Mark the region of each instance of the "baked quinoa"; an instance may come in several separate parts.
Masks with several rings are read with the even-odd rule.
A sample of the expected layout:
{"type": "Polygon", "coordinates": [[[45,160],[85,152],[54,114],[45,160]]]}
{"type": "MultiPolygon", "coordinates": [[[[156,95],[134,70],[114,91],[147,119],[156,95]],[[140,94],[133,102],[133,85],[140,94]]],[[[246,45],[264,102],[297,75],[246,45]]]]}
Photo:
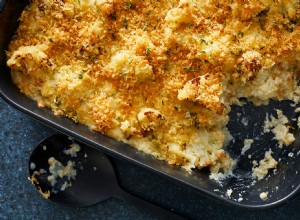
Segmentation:
{"type": "Polygon", "coordinates": [[[9,46],[7,57],[13,80],[23,93],[35,100],[40,107],[50,107],[56,115],[64,115],[95,130],[124,142],[148,154],[172,164],[181,166],[189,171],[194,168],[210,167],[211,172],[227,171],[231,169],[233,161],[223,148],[230,136],[226,126],[231,104],[239,104],[239,98],[246,98],[256,104],[267,104],[269,99],[299,101],[300,90],[298,86],[300,51],[299,0],[179,0],[56,0],[33,0],[21,15],[19,27],[9,46]]]}

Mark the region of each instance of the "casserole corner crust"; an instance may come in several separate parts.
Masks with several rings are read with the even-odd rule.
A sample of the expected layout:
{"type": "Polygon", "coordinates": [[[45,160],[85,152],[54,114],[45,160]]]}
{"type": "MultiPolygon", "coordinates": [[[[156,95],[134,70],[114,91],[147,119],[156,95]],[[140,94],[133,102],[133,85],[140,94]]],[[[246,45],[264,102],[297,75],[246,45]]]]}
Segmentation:
{"type": "Polygon", "coordinates": [[[128,0],[33,0],[20,16],[20,25],[9,46],[7,53],[7,64],[11,69],[13,81],[23,93],[35,100],[40,107],[49,107],[58,115],[64,115],[93,129],[130,145],[170,164],[181,166],[189,171],[194,168],[209,167],[213,173],[230,170],[234,163],[222,147],[227,143],[230,136],[226,127],[231,104],[239,104],[239,98],[246,98],[256,104],[267,104],[269,99],[288,99],[298,102],[300,90],[298,86],[300,52],[299,17],[299,0],[204,0],[200,1],[192,0],[148,0],[144,1],[128,0]]]}

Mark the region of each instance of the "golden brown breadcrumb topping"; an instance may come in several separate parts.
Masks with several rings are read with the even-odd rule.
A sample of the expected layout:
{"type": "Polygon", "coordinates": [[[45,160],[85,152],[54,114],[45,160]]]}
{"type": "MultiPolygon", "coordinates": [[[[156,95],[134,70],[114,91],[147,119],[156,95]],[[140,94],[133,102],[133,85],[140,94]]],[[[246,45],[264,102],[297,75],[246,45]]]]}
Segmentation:
{"type": "Polygon", "coordinates": [[[36,100],[41,107],[48,106],[58,115],[64,115],[86,125],[95,130],[120,140],[169,163],[182,166],[187,170],[209,166],[212,172],[230,169],[232,164],[230,157],[222,148],[228,136],[226,127],[230,105],[239,103],[239,98],[243,97],[257,104],[265,104],[270,99],[289,99],[299,102],[299,89],[297,85],[300,55],[299,0],[202,0],[147,0],[143,1],[131,0],[33,0],[21,15],[19,27],[9,46],[7,65],[11,68],[13,80],[23,93],[36,100]]]}

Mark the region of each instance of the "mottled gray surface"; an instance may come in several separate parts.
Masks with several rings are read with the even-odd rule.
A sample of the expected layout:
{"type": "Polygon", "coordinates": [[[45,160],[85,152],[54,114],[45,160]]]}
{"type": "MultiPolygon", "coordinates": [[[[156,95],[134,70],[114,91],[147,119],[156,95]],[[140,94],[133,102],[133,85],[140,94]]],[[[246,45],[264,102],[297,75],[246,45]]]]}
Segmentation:
{"type": "MultiPolygon", "coordinates": [[[[155,218],[145,213],[140,212],[138,209],[124,201],[114,198],[109,199],[95,206],[87,208],[76,209],[56,204],[41,197],[33,185],[27,179],[27,173],[28,159],[31,151],[39,141],[53,133],[54,131],[14,109],[0,99],[0,155],[1,159],[0,164],[0,219],[112,219],[153,219],[155,218]]],[[[204,197],[200,194],[186,187],[180,186],[144,170],[131,165],[123,161],[114,160],[120,185],[128,191],[161,205],[171,208],[180,213],[192,219],[223,219],[227,218],[234,219],[283,219],[287,218],[296,219],[300,219],[300,211],[299,207],[300,199],[300,195],[297,196],[288,203],[278,208],[272,210],[261,212],[248,212],[223,205],[210,199],[204,197]]]]}

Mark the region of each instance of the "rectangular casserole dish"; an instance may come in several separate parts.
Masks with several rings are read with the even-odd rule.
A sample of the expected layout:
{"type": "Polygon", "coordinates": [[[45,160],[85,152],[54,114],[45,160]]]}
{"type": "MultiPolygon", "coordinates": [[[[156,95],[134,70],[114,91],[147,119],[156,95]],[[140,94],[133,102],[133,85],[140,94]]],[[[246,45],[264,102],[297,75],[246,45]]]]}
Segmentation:
{"type": "Polygon", "coordinates": [[[6,58],[5,51],[18,25],[18,19],[22,11],[29,1],[7,0],[0,0],[0,96],[6,101],[17,109],[45,124],[61,132],[71,136],[85,143],[110,155],[130,162],[171,180],[175,183],[180,183],[190,187],[207,196],[233,206],[253,210],[263,210],[275,207],[282,204],[295,195],[296,195],[300,187],[300,171],[299,145],[299,139],[300,133],[295,129],[294,133],[296,140],[293,144],[288,147],[280,148],[276,147],[276,142],[272,140],[272,136],[267,134],[261,136],[266,113],[273,114],[275,109],[280,109],[290,118],[298,117],[294,111],[294,107],[287,101],[279,102],[271,101],[269,105],[257,107],[249,103],[241,107],[233,106],[232,110],[230,114],[231,119],[228,127],[234,139],[229,145],[227,150],[233,157],[238,159],[237,168],[233,171],[234,175],[219,182],[209,179],[209,173],[204,170],[196,170],[190,174],[178,167],[168,165],[165,161],[160,161],[129,146],[96,132],[92,131],[87,127],[83,125],[74,123],[73,121],[64,117],[56,117],[51,110],[46,108],[39,108],[36,103],[18,91],[20,90],[12,83],[9,69],[6,65],[6,58]],[[266,151],[271,148],[274,153],[274,158],[277,160],[281,158],[278,168],[274,171],[270,172],[266,178],[257,182],[253,181],[251,174],[253,157],[258,161],[262,159],[266,151]],[[246,156],[240,155],[244,139],[250,138],[250,134],[255,138],[255,142],[249,151],[252,156],[252,161],[246,156]],[[259,197],[261,192],[268,192],[268,199],[264,201],[259,197]],[[233,192],[228,196],[228,190],[233,192]]]}

